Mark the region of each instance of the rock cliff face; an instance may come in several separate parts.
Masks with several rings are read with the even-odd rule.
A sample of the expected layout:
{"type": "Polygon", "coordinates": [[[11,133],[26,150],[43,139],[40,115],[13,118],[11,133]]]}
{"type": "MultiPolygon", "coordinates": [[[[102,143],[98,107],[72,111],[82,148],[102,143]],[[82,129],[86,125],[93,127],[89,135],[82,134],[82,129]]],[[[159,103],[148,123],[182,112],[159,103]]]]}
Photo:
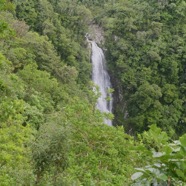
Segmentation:
{"type": "MultiPolygon", "coordinates": [[[[88,41],[95,41],[99,46],[104,44],[105,40],[104,39],[104,32],[102,28],[96,24],[90,24],[89,27],[89,32],[85,34],[85,36],[87,40],[87,49],[88,47],[90,58],[91,56],[91,42],[88,41]]],[[[104,48],[103,50],[105,50],[104,48]]]]}
{"type": "Polygon", "coordinates": [[[103,37],[104,33],[104,32],[102,28],[95,24],[91,24],[89,27],[89,35],[90,39],[94,40],[98,45],[99,43],[99,45],[104,43],[104,35],[103,37]]]}

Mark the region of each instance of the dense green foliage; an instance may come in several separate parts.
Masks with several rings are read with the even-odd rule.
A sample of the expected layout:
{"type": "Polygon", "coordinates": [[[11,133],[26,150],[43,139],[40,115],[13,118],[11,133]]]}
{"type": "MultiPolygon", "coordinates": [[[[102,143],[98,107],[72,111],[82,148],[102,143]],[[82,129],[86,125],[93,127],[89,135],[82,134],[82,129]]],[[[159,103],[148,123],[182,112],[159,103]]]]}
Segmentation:
{"type": "Polygon", "coordinates": [[[4,186],[23,185],[34,185],[97,186],[148,185],[152,184],[167,185],[186,185],[185,175],[186,165],[186,137],[180,135],[186,133],[185,116],[185,95],[186,24],[186,4],[185,0],[172,1],[118,0],[76,0],[72,1],[66,0],[0,0],[0,185],[4,186]],[[114,102],[115,125],[124,125],[119,127],[109,127],[103,123],[104,115],[94,108],[98,97],[92,91],[94,86],[91,81],[91,66],[89,52],[84,35],[89,32],[92,24],[97,24],[104,28],[106,53],[114,89],[114,102]],[[171,141],[171,136],[180,138],[176,141],[171,141]],[[133,137],[125,133],[123,126],[128,134],[137,134],[133,137]]]}
{"type": "Polygon", "coordinates": [[[110,67],[116,92],[115,106],[116,124],[120,124],[124,125],[127,131],[140,132],[147,128],[148,125],[155,124],[167,131],[170,135],[186,133],[185,115],[185,57],[186,49],[185,45],[186,39],[186,4],[185,0],[175,1],[152,1],[138,0],[126,1],[124,0],[108,6],[105,13],[102,17],[102,21],[105,28],[106,36],[106,46],[108,50],[107,54],[110,67]],[[123,115],[126,115],[125,120],[123,120],[123,115]]]}
{"type": "Polygon", "coordinates": [[[142,134],[141,138],[148,148],[151,147],[151,151],[152,157],[149,163],[149,161],[148,160],[148,165],[143,168],[136,168],[137,172],[136,173],[132,175],[132,179],[137,181],[132,185],[175,185],[180,186],[185,185],[186,179],[185,177],[186,173],[186,158],[185,160],[186,154],[186,135],[184,135],[177,140],[172,142],[173,143],[168,143],[168,137],[166,133],[155,127],[155,125],[152,125],[149,131],[142,134]]]}

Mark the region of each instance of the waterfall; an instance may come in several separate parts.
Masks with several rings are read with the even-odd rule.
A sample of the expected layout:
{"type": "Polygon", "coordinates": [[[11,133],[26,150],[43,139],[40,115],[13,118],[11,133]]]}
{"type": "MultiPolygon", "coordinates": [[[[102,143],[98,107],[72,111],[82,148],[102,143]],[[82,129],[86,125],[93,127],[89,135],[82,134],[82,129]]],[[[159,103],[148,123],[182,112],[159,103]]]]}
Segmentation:
{"type": "MultiPolygon", "coordinates": [[[[107,71],[105,57],[103,52],[102,49],[97,46],[96,42],[92,41],[88,41],[92,43],[92,54],[91,58],[92,64],[92,80],[96,86],[97,85],[99,88],[99,90],[101,94],[97,102],[97,108],[102,112],[108,113],[112,113],[112,94],[108,92],[111,87],[111,84],[109,75],[107,71]]],[[[108,119],[105,119],[104,121],[107,125],[112,126],[112,121],[108,119]]]]}

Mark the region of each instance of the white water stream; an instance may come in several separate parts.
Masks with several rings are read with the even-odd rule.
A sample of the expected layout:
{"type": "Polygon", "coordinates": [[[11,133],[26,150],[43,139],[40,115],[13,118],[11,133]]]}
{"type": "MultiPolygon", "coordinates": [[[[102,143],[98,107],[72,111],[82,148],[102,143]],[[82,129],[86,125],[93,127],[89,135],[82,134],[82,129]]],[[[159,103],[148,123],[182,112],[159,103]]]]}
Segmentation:
{"type": "MultiPolygon", "coordinates": [[[[113,103],[112,98],[113,100],[112,95],[109,91],[110,87],[111,89],[111,84],[109,75],[107,71],[105,57],[103,52],[102,49],[97,46],[96,42],[93,41],[89,41],[87,37],[87,39],[90,43],[91,42],[92,48],[92,53],[91,57],[92,65],[92,80],[96,86],[97,85],[99,88],[99,90],[101,94],[102,95],[98,98],[97,107],[101,112],[110,113],[112,113],[112,105],[113,103]]],[[[107,125],[112,126],[112,121],[108,119],[105,119],[104,121],[107,125]]]]}

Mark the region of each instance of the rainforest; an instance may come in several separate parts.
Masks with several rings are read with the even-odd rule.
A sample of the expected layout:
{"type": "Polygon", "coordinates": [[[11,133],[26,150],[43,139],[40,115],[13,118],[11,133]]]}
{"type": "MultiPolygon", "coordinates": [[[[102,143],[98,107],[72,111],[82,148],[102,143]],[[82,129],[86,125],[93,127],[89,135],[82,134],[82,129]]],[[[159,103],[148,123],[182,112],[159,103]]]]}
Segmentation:
{"type": "Polygon", "coordinates": [[[186,25],[186,0],[180,0],[0,0],[0,186],[157,186],[186,186],[186,181],[186,25]],[[111,84],[107,94],[112,95],[112,100],[111,113],[101,112],[96,106],[100,95],[99,88],[92,80],[91,46],[87,39],[93,40],[103,51],[111,84]],[[112,126],[105,125],[105,120],[112,122],[112,126]],[[89,38],[84,37],[88,34],[89,38]]]}

